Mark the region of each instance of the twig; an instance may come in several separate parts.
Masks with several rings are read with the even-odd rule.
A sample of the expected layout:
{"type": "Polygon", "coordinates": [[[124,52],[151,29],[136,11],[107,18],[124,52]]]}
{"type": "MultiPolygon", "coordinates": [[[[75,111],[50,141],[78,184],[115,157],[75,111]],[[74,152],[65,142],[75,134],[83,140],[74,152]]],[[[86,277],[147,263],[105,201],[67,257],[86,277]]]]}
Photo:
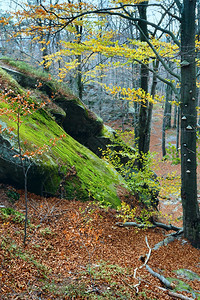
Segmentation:
{"type": "Polygon", "coordinates": [[[134,285],[133,287],[122,278],[121,279],[130,289],[135,291],[134,285]]]}
{"type": "Polygon", "coordinates": [[[134,278],[138,280],[138,284],[136,284],[133,286],[136,290],[136,293],[138,293],[138,287],[141,283],[141,280],[140,279],[136,277],[136,273],[138,269],[142,269],[147,263],[150,257],[152,249],[151,251],[151,249],[148,242],[147,236],[145,236],[145,241],[147,246],[149,250],[149,251],[146,257],[144,264],[139,267],[135,268],[134,273],[133,279],[134,278]]]}

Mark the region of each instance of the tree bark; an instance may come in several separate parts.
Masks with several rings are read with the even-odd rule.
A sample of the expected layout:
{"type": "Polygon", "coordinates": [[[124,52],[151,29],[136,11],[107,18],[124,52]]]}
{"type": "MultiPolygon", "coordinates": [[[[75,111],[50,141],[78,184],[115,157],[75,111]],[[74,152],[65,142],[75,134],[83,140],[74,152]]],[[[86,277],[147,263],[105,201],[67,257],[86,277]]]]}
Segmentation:
{"type": "MultiPolygon", "coordinates": [[[[148,147],[149,143],[147,141],[148,130],[147,126],[148,118],[148,100],[146,100],[146,102],[140,104],[139,121],[139,128],[138,133],[139,131],[138,149],[140,154],[146,153],[149,151],[148,147]]],[[[138,24],[140,29],[140,40],[144,42],[148,37],[148,32],[147,23],[143,22],[143,20],[147,20],[147,13],[148,1],[144,1],[138,5],[138,9],[139,13],[141,19],[138,24]]],[[[149,75],[148,64],[148,60],[147,58],[146,65],[142,63],[140,73],[140,86],[147,94],[148,92],[148,83],[149,75]]]]}
{"type": "Polygon", "coordinates": [[[162,129],[162,156],[165,157],[166,153],[166,129],[165,131],[166,125],[165,126],[166,119],[164,114],[163,118],[162,129]]]}
{"type": "MultiPolygon", "coordinates": [[[[153,103],[149,103],[148,105],[147,114],[147,119],[146,128],[147,126],[146,133],[146,149],[148,153],[150,146],[150,144],[151,129],[152,119],[153,107],[153,103]]],[[[157,76],[156,75],[158,71],[159,64],[159,60],[155,60],[157,61],[153,62],[153,68],[155,72],[153,75],[151,90],[151,96],[154,97],[156,93],[157,80],[157,76]]]]}
{"type": "Polygon", "coordinates": [[[171,128],[171,105],[170,101],[172,100],[172,90],[170,86],[168,84],[166,87],[166,99],[165,106],[164,115],[166,119],[165,122],[165,129],[167,129],[171,128]]]}
{"type": "Polygon", "coordinates": [[[196,77],[195,54],[195,16],[196,0],[183,0],[183,7],[181,25],[181,180],[182,178],[181,194],[183,210],[183,221],[184,235],[195,247],[200,248],[200,216],[197,198],[197,176],[196,169],[197,165],[196,160],[196,141],[197,119],[197,115],[196,108],[197,104],[196,93],[196,77]]]}
{"type": "Polygon", "coordinates": [[[178,107],[177,110],[177,120],[176,135],[176,146],[177,156],[178,154],[179,147],[180,133],[180,107],[178,107]]]}
{"type": "Polygon", "coordinates": [[[177,124],[177,109],[178,111],[177,106],[176,104],[174,107],[174,115],[173,128],[176,128],[177,124]]]}

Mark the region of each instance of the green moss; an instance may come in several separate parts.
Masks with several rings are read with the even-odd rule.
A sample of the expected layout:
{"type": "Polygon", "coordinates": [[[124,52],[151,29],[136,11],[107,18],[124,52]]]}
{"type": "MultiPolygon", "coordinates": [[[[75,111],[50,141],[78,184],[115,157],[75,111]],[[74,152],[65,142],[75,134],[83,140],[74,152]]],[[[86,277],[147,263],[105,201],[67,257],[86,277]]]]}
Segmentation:
{"type": "MultiPolygon", "coordinates": [[[[29,177],[31,178],[29,181],[32,191],[40,192],[41,190],[46,193],[55,195],[59,194],[70,199],[75,198],[85,200],[93,198],[99,201],[107,202],[111,203],[113,207],[117,207],[120,203],[117,193],[117,187],[121,185],[127,186],[121,176],[106,163],[99,158],[92,152],[65,133],[63,129],[57,124],[49,113],[43,109],[39,109],[29,115],[22,118],[22,123],[20,127],[20,139],[23,150],[34,151],[40,149],[43,151],[43,155],[35,155],[34,162],[29,177]],[[59,137],[64,134],[67,135],[61,139],[59,137]],[[53,147],[51,141],[56,141],[53,147]]],[[[42,77],[61,102],[66,101],[65,96],[68,90],[59,85],[53,81],[50,81],[45,75],[42,77]]],[[[32,74],[38,78],[39,74],[36,70],[24,63],[4,58],[4,61],[15,67],[19,70],[31,75],[32,74]]],[[[1,116],[1,122],[8,127],[14,127],[14,137],[11,141],[11,145],[17,150],[18,149],[17,136],[17,123],[6,114],[1,116]]],[[[0,69],[0,76],[6,79],[8,86],[12,88],[16,94],[19,93],[21,94],[25,92],[10,75],[0,69]]],[[[70,100],[75,102],[83,107],[83,104],[69,92],[70,100]]],[[[0,108],[5,108],[9,106],[8,103],[0,101],[0,108]]],[[[33,101],[38,101],[41,95],[33,93],[33,101]]],[[[5,131],[4,135],[7,139],[9,134],[5,131]]],[[[87,107],[84,108],[87,115],[87,107]]],[[[99,123],[102,124],[102,122],[99,118],[99,123]]],[[[95,120],[98,118],[94,115],[95,120]]]]}
{"type": "Polygon", "coordinates": [[[116,134],[114,130],[108,126],[104,125],[103,126],[103,127],[101,131],[100,135],[105,137],[106,138],[113,139],[114,134],[116,134]]]}
{"type": "Polygon", "coordinates": [[[0,58],[0,60],[1,60],[9,65],[14,67],[18,70],[27,74],[31,74],[36,76],[34,77],[44,78],[48,78],[49,76],[48,72],[45,72],[42,68],[42,67],[35,69],[37,68],[34,68],[30,65],[29,64],[22,61],[13,60],[13,59],[9,57],[4,56],[0,58]]]}
{"type": "MultiPolygon", "coordinates": [[[[39,173],[39,177],[42,182],[43,190],[48,194],[54,194],[59,193],[60,185],[63,181],[64,190],[63,195],[70,198],[75,198],[85,200],[91,198],[91,197],[99,201],[109,202],[114,207],[118,206],[120,202],[116,192],[118,186],[125,184],[123,180],[116,171],[110,168],[108,164],[107,164],[85,147],[80,144],[68,135],[61,139],[58,138],[65,133],[62,128],[58,126],[54,120],[44,109],[41,109],[28,116],[22,118],[23,121],[20,127],[20,136],[21,144],[24,150],[34,151],[39,148],[46,149],[42,155],[35,158],[35,169],[39,173]],[[74,167],[74,174],[70,174],[70,170],[74,167]],[[53,140],[56,139],[54,147],[50,140],[53,140]],[[26,142],[25,146],[23,142],[26,142]]],[[[16,135],[17,125],[14,121],[10,120],[8,115],[3,115],[3,121],[9,126],[15,127],[15,135],[14,140],[17,148],[16,135]]],[[[32,186],[37,185],[37,182],[32,182],[32,186]]],[[[6,104],[0,103],[1,108],[6,104]]]]}
{"type": "Polygon", "coordinates": [[[22,94],[22,90],[20,86],[16,81],[15,79],[14,79],[6,72],[1,68],[0,69],[0,81],[1,85],[2,85],[3,82],[3,86],[0,87],[2,88],[0,89],[5,88],[7,87],[5,86],[7,86],[16,93],[22,94]]]}
{"type": "Polygon", "coordinates": [[[47,91],[48,89],[51,94],[56,93],[60,94],[64,96],[68,95],[68,100],[72,99],[77,101],[78,102],[79,102],[78,98],[75,97],[67,85],[63,83],[61,83],[52,78],[53,79],[49,79],[51,78],[49,73],[44,71],[41,66],[36,68],[35,68],[27,63],[20,61],[12,60],[12,58],[6,57],[1,57],[0,60],[1,60],[5,63],[13,67],[19,71],[31,77],[31,81],[33,77],[34,78],[37,79],[37,82],[41,81],[43,86],[40,89],[44,91],[46,89],[47,91]]]}

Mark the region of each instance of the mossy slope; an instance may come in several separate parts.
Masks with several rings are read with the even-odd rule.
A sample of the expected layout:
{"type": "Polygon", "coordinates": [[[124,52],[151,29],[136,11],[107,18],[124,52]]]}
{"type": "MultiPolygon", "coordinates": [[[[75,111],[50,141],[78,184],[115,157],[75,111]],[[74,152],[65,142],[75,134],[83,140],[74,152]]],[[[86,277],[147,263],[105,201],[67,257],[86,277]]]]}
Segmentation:
{"type": "Polygon", "coordinates": [[[67,85],[58,82],[47,73],[42,71],[41,69],[36,69],[26,63],[19,61],[13,61],[11,58],[0,58],[0,66],[18,82],[23,88],[33,89],[37,97],[38,92],[49,97],[50,101],[48,109],[55,118],[56,122],[64,128],[67,133],[79,142],[87,147],[100,157],[101,155],[99,148],[106,150],[106,145],[111,143],[111,139],[104,135],[104,125],[102,119],[88,109],[70,90],[67,85]]]}
{"type": "MultiPolygon", "coordinates": [[[[112,169],[92,152],[69,136],[64,131],[55,121],[50,114],[43,109],[39,109],[27,117],[23,118],[23,122],[20,128],[20,140],[24,150],[34,151],[40,148],[45,150],[43,154],[34,158],[34,162],[31,166],[28,177],[28,189],[33,192],[59,195],[69,198],[76,198],[84,200],[91,198],[101,201],[107,201],[111,203],[113,207],[119,206],[120,201],[117,195],[117,187],[121,185],[125,185],[125,183],[118,173],[112,169]],[[51,141],[56,139],[54,147],[51,141]],[[61,139],[58,138],[64,134],[66,136],[61,139]]],[[[6,134],[1,134],[0,159],[0,181],[8,181],[15,184],[20,187],[23,187],[23,174],[19,164],[19,158],[12,158],[18,149],[16,132],[17,124],[13,121],[9,119],[9,115],[5,114],[1,116],[1,125],[4,127],[15,127],[14,136],[11,141],[6,134]]],[[[12,89],[19,91],[23,91],[16,82],[7,75],[5,75],[7,87],[12,83],[12,89]]],[[[1,99],[0,108],[5,108],[6,104],[1,99]]],[[[1,75],[4,74],[1,69],[1,75]]],[[[1,76],[1,82],[4,77],[1,76]]]]}

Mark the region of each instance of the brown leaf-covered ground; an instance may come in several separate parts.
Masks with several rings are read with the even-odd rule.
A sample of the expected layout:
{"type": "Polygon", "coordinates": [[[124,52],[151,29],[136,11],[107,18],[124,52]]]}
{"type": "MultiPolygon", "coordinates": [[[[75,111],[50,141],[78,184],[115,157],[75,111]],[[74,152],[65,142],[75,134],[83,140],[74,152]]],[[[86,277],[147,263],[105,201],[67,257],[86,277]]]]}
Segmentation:
{"type": "MultiPolygon", "coordinates": [[[[137,270],[143,263],[140,258],[148,254],[149,250],[145,241],[146,236],[151,249],[157,243],[163,240],[166,234],[161,228],[138,230],[134,228],[120,228],[115,225],[118,220],[116,216],[116,211],[111,209],[106,210],[98,207],[92,203],[83,203],[79,201],[70,201],[62,199],[52,198],[46,199],[29,193],[29,221],[26,247],[23,246],[23,223],[12,215],[5,218],[0,217],[1,244],[0,253],[1,299],[171,299],[167,292],[158,288],[163,286],[159,281],[146,271],[145,267],[137,270]],[[139,283],[137,294],[133,286],[139,283]]],[[[188,269],[198,274],[200,270],[199,250],[194,249],[185,239],[181,238],[156,250],[152,250],[148,264],[153,270],[166,277],[177,277],[172,271],[182,268],[188,269]]],[[[24,212],[24,199],[23,192],[20,192],[20,199],[13,204],[9,203],[8,192],[11,188],[1,187],[1,203],[14,207],[17,211],[24,212]]],[[[186,281],[195,290],[199,290],[199,281],[186,281]]]]}
{"type": "MultiPolygon", "coordinates": [[[[72,201],[55,198],[45,198],[29,193],[28,198],[28,212],[29,222],[27,230],[26,246],[23,245],[24,231],[24,224],[23,217],[10,210],[10,214],[0,213],[0,299],[173,299],[173,298],[158,279],[154,277],[146,270],[145,266],[140,269],[149,251],[145,238],[151,248],[171,233],[158,228],[150,229],[123,228],[116,226],[118,213],[112,209],[100,208],[93,203],[82,203],[79,198],[72,201]]],[[[189,284],[193,290],[200,290],[200,281],[196,280],[191,281],[183,277],[178,277],[173,271],[179,269],[188,269],[200,275],[200,251],[192,247],[184,238],[180,238],[151,252],[148,264],[154,271],[165,277],[179,278],[189,284]]],[[[0,205],[13,208],[24,214],[25,208],[24,191],[16,191],[10,186],[0,185],[0,205]],[[18,193],[20,196],[19,200],[13,200],[18,193]]],[[[161,211],[174,219],[173,224],[181,226],[181,218],[177,219],[182,214],[180,202],[165,202],[162,198],[160,204],[161,211]]],[[[160,136],[152,134],[151,148],[155,151],[160,143],[160,136]]],[[[185,291],[175,291],[192,299],[192,294],[185,291]]],[[[168,164],[160,171],[165,173],[165,168],[179,168],[168,164]]],[[[124,200],[123,191],[118,191],[122,200],[124,200]]],[[[162,221],[170,222],[168,217],[162,217],[162,221]]],[[[173,287],[178,283],[174,280],[173,287]]],[[[153,125],[159,127],[159,122],[153,125]]]]}

